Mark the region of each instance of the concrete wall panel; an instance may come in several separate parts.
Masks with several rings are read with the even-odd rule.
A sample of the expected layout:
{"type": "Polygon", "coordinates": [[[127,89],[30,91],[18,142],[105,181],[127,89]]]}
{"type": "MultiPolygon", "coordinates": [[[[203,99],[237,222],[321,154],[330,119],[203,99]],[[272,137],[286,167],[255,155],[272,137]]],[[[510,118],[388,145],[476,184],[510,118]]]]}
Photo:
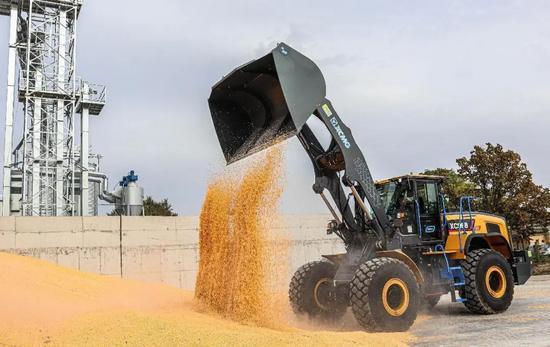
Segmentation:
{"type": "Polygon", "coordinates": [[[141,271],[141,250],[138,248],[133,248],[123,247],[122,251],[123,255],[122,269],[123,277],[127,276],[125,274],[140,273],[141,271]]]}
{"type": "Polygon", "coordinates": [[[161,272],[161,268],[162,248],[158,247],[140,247],[141,267],[140,265],[141,272],[161,272]]]}
{"type": "Polygon", "coordinates": [[[199,257],[199,252],[198,247],[187,247],[189,248],[184,248],[180,251],[182,252],[183,266],[182,270],[185,271],[191,271],[196,270],[198,269],[199,257]]]}
{"type": "Polygon", "coordinates": [[[184,267],[183,258],[184,260],[183,252],[184,250],[180,247],[166,247],[162,249],[160,263],[161,261],[161,268],[163,272],[183,271],[184,267]]]}
{"type": "Polygon", "coordinates": [[[121,222],[120,217],[83,217],[82,220],[82,245],[85,247],[120,247],[120,228],[121,222]]]}
{"type": "Polygon", "coordinates": [[[146,246],[152,246],[154,245],[163,246],[171,244],[179,244],[176,235],[176,217],[122,217],[123,244],[128,247],[145,245],[146,246]]]}
{"type": "Polygon", "coordinates": [[[53,247],[80,247],[82,244],[82,219],[78,217],[16,217],[15,220],[15,247],[19,249],[24,248],[53,247]]]}
{"type": "MultiPolygon", "coordinates": [[[[121,236],[122,238],[122,273],[124,278],[165,283],[187,289],[193,289],[197,273],[199,253],[198,236],[199,219],[195,216],[183,217],[4,217],[0,217],[0,250],[43,259],[65,266],[85,271],[120,277],[121,271],[121,236]]],[[[298,267],[308,262],[321,259],[321,255],[339,253],[344,251],[341,241],[333,235],[326,235],[326,225],[329,219],[328,215],[313,215],[305,216],[291,215],[275,220],[271,228],[273,233],[284,234],[289,240],[289,263],[291,274],[298,267]]]]}
{"type": "Polygon", "coordinates": [[[58,260],[57,249],[55,248],[41,248],[39,252],[39,257],[41,260],[45,260],[54,263],[58,264],[58,260]]]}
{"type": "Polygon", "coordinates": [[[9,249],[15,249],[15,217],[0,217],[0,248],[9,249]]]}
{"type": "Polygon", "coordinates": [[[6,249],[15,249],[16,241],[15,243],[16,238],[16,234],[15,231],[5,230],[1,231],[0,232],[0,242],[1,248],[6,249]]]}
{"type": "Polygon", "coordinates": [[[57,249],[57,264],[67,267],[78,269],[79,267],[79,260],[80,253],[78,248],[71,248],[68,247],[64,248],[57,249]]]}
{"type": "Polygon", "coordinates": [[[195,216],[189,216],[187,217],[178,217],[175,219],[176,225],[176,236],[179,244],[198,244],[199,240],[199,235],[198,231],[199,227],[199,218],[195,216]]]}
{"type": "Polygon", "coordinates": [[[30,248],[41,248],[45,247],[49,248],[66,247],[82,247],[83,232],[77,232],[66,231],[52,232],[53,231],[46,232],[16,231],[15,236],[15,248],[19,249],[30,248]]]}
{"type": "Polygon", "coordinates": [[[97,273],[101,273],[101,247],[92,247],[90,248],[81,248],[79,251],[79,270],[89,272],[97,273]]]}
{"type": "Polygon", "coordinates": [[[9,231],[14,232],[15,230],[15,218],[17,217],[0,217],[0,233],[3,232],[9,231]]]}
{"type": "Polygon", "coordinates": [[[181,281],[182,271],[162,271],[161,276],[161,282],[165,284],[177,287],[181,287],[181,281]]]}
{"type": "Polygon", "coordinates": [[[120,249],[117,247],[100,247],[100,273],[102,274],[109,275],[120,276],[120,249]]]}

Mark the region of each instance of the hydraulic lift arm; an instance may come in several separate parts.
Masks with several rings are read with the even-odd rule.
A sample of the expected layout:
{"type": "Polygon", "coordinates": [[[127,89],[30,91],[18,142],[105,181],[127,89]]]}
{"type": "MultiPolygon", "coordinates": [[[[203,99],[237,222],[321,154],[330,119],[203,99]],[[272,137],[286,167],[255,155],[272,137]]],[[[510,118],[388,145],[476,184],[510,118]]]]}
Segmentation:
{"type": "Polygon", "coordinates": [[[343,123],[326,96],[326,87],[323,75],[314,62],[284,43],[280,44],[265,56],[237,68],[213,86],[209,101],[210,109],[215,129],[227,163],[232,163],[293,136],[297,136],[312,161],[315,172],[314,190],[328,203],[324,190],[329,192],[342,218],[342,237],[348,246],[364,245],[367,238],[376,241],[385,243],[389,222],[367,164],[348,127],[343,123]],[[306,123],[312,115],[318,117],[326,126],[333,138],[329,151],[324,151],[318,140],[306,123]],[[350,188],[355,203],[352,211],[344,188],[350,188]],[[372,218],[367,204],[373,212],[372,218]]]}
{"type": "Polygon", "coordinates": [[[347,226],[354,231],[359,231],[360,227],[354,219],[348,201],[345,197],[344,186],[350,187],[356,203],[360,208],[363,222],[367,223],[370,218],[370,224],[380,241],[385,241],[385,231],[389,225],[379,194],[363,154],[357,145],[350,130],[341,120],[329,100],[325,99],[315,110],[314,114],[324,123],[331,134],[333,141],[328,151],[323,150],[314,135],[306,124],[298,136],[304,148],[308,154],[314,166],[315,178],[314,191],[319,194],[323,194],[324,189],[329,191],[347,226]],[[363,200],[364,195],[374,215],[371,219],[368,209],[363,200]],[[340,178],[339,173],[343,168],[344,176],[340,178]],[[327,160],[323,160],[326,156],[333,156],[327,160]],[[332,165],[325,163],[332,160],[332,165]]]}

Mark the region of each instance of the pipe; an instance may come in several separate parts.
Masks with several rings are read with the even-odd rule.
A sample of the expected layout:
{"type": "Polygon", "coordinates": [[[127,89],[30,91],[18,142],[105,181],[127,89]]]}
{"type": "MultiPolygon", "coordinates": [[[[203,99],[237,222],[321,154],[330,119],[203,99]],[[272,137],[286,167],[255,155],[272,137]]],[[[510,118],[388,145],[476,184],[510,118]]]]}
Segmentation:
{"type": "Polygon", "coordinates": [[[115,203],[121,198],[108,190],[108,179],[107,175],[101,173],[93,172],[89,172],[89,181],[102,184],[100,189],[99,198],[110,203],[115,203]]]}
{"type": "MultiPolygon", "coordinates": [[[[87,104],[81,106],[81,121],[80,134],[81,142],[80,151],[81,177],[80,181],[81,191],[80,195],[81,205],[81,215],[84,216],[89,214],[88,207],[89,185],[89,109],[87,104]]],[[[84,82],[81,99],[87,100],[88,96],[88,85],[84,82]]]]}

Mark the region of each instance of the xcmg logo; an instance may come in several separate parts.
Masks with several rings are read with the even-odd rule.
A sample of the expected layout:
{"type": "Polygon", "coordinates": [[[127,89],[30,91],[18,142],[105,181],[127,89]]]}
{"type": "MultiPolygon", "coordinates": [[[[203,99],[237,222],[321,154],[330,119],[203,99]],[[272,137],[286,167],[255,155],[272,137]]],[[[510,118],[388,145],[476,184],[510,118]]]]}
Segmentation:
{"type": "Polygon", "coordinates": [[[345,147],[345,148],[349,149],[351,146],[351,145],[343,131],[340,126],[338,120],[334,117],[329,120],[336,131],[339,137],[343,143],[345,147]]]}
{"type": "Polygon", "coordinates": [[[447,229],[450,231],[456,231],[460,230],[464,231],[473,229],[474,220],[462,220],[464,221],[456,220],[452,220],[447,222],[447,229]]]}

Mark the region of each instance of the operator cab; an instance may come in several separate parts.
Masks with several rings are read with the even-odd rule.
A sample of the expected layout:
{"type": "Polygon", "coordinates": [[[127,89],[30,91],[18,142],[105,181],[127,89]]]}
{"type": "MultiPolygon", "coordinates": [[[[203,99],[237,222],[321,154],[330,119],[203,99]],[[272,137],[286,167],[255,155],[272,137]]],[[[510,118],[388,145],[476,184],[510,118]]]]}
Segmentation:
{"type": "Polygon", "coordinates": [[[425,175],[405,175],[376,182],[376,186],[378,190],[387,216],[390,221],[397,228],[399,232],[405,235],[410,235],[414,234],[419,235],[422,240],[443,240],[443,222],[441,216],[443,209],[443,203],[441,199],[441,184],[445,178],[441,176],[425,175]]]}

